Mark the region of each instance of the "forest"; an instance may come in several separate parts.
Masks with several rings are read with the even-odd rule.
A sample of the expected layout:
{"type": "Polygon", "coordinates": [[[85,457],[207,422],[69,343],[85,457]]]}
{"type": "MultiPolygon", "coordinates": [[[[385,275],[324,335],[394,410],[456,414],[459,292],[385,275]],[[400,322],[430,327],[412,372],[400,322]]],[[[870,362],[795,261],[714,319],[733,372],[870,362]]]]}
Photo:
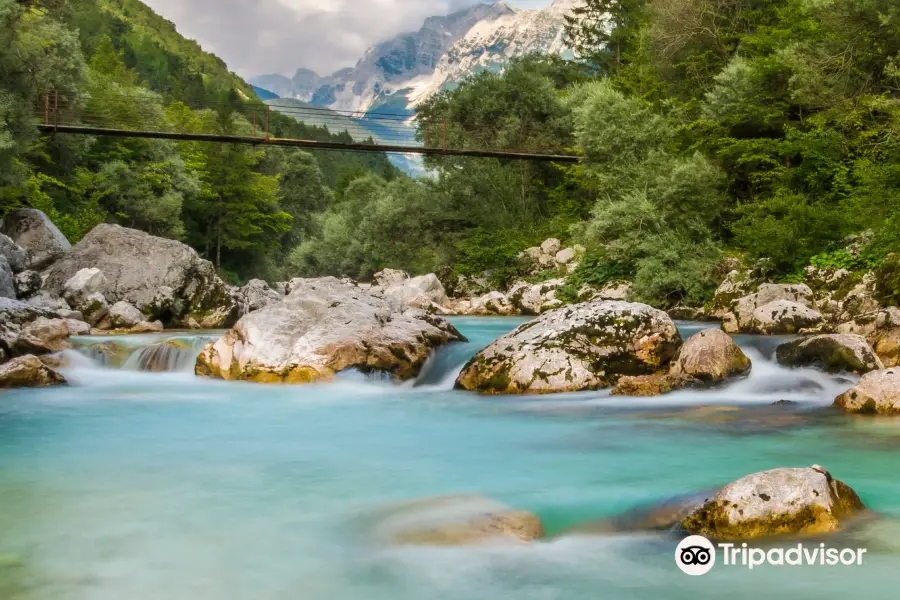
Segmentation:
{"type": "MultiPolygon", "coordinates": [[[[381,154],[354,155],[141,140],[39,138],[30,111],[41,89],[80,90],[80,98],[104,111],[138,110],[115,102],[123,89],[143,93],[142,116],[225,133],[247,128],[246,105],[259,102],[245,84],[136,0],[0,1],[0,111],[0,201],[5,209],[26,204],[46,211],[73,242],[98,222],[109,221],[186,241],[234,281],[332,274],[364,279],[383,268],[487,276],[498,289],[520,276],[516,255],[551,235],[588,248],[569,286],[623,279],[633,281],[637,298],[658,306],[703,305],[716,289],[724,257],[738,257],[779,281],[801,281],[806,264],[860,271],[880,268],[890,284],[884,295],[900,300],[900,262],[892,252],[900,248],[900,6],[891,0],[591,0],[568,19],[567,35],[578,60],[530,56],[513,61],[502,73],[480,73],[418,106],[422,120],[447,120],[449,145],[464,148],[568,149],[583,157],[577,165],[447,157],[427,158],[432,177],[415,180],[398,173],[381,154]],[[846,251],[848,235],[863,241],[858,252],[846,251]]],[[[337,135],[280,117],[274,126],[286,132],[320,137],[337,135]]]]}

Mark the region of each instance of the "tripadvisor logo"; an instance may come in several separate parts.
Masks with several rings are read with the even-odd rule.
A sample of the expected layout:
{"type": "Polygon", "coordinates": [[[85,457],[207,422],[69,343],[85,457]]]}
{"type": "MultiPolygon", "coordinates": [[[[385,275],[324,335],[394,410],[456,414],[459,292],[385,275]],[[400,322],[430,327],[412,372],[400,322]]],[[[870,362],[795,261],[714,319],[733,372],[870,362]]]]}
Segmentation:
{"type": "Polygon", "coordinates": [[[767,550],[748,546],[748,544],[721,543],[716,546],[706,538],[701,536],[690,536],[679,542],[675,552],[675,563],[686,574],[693,576],[706,575],[717,563],[717,555],[721,557],[721,565],[727,566],[745,567],[749,569],[764,565],[775,566],[859,566],[863,564],[863,557],[867,550],[862,548],[827,548],[824,543],[814,546],[806,546],[802,543],[786,548],[772,548],[767,550]]]}

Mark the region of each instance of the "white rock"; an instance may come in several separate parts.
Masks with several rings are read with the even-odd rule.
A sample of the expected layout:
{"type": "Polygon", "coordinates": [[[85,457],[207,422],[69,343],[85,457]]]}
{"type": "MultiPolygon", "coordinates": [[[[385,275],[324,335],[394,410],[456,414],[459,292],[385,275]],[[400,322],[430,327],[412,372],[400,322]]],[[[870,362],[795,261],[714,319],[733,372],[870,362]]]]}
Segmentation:
{"type": "Polygon", "coordinates": [[[511,333],[500,338],[475,356],[464,368],[457,381],[458,387],[483,393],[498,394],[527,393],[548,393],[596,389],[611,386],[622,376],[656,373],[668,363],[681,345],[681,339],[673,321],[663,312],[642,304],[606,301],[570,306],[549,312],[521,326],[511,333]]]}
{"type": "Polygon", "coordinates": [[[555,238],[550,238],[543,242],[540,247],[543,254],[547,255],[554,256],[561,250],[561,241],[555,238]]]}
{"type": "Polygon", "coordinates": [[[576,259],[576,251],[572,248],[566,248],[557,253],[555,257],[555,261],[559,264],[563,265],[567,265],[576,259]]]}
{"type": "Polygon", "coordinates": [[[206,347],[197,361],[196,374],[231,380],[244,380],[262,383],[305,383],[331,378],[337,373],[352,368],[390,372],[400,380],[415,377],[434,349],[448,342],[465,339],[444,319],[413,309],[397,312],[388,303],[356,287],[345,284],[334,278],[303,281],[283,301],[244,316],[224,337],[206,347]]]}

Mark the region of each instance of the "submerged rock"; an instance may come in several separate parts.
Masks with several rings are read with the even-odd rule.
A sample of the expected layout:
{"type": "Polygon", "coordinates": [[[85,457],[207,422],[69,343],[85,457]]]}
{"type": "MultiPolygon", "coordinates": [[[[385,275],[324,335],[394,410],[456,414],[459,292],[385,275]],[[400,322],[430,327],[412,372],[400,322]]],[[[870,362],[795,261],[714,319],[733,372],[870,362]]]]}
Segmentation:
{"type": "Polygon", "coordinates": [[[851,517],[866,509],[853,489],[840,481],[836,480],[822,467],[814,466],[810,468],[781,468],[749,475],[725,486],[712,495],[680,522],[687,532],[716,540],[749,540],[789,534],[821,534],[837,531],[851,517]]]}
{"type": "Polygon", "coordinates": [[[832,373],[849,372],[861,375],[870,371],[884,369],[884,365],[866,339],[858,335],[850,334],[823,334],[791,341],[778,347],[775,355],[779,364],[790,367],[821,366],[827,372],[832,373]]]}
{"type": "Polygon", "coordinates": [[[611,392],[612,396],[639,397],[655,397],[690,387],[698,386],[699,382],[690,377],[673,375],[666,373],[656,373],[656,374],[636,376],[625,376],[620,378],[611,392]]]}
{"type": "Polygon", "coordinates": [[[373,537],[382,543],[394,545],[425,545],[452,546],[502,542],[529,542],[544,537],[544,528],[539,518],[533,513],[514,509],[489,499],[477,496],[447,496],[402,503],[384,509],[377,514],[371,528],[373,537]]]}
{"type": "Polygon", "coordinates": [[[681,345],[681,339],[673,322],[665,313],[645,305],[613,301],[602,301],[571,306],[549,312],[502,337],[476,355],[464,368],[457,381],[457,387],[486,394],[549,393],[597,389],[612,386],[623,376],[654,374],[668,363],[681,345]]]}
{"type": "Polygon", "coordinates": [[[373,296],[355,286],[345,284],[334,278],[304,280],[282,302],[245,316],[221,339],[206,347],[197,360],[196,374],[231,380],[244,380],[262,383],[307,383],[333,377],[336,373],[349,369],[388,372],[401,380],[416,377],[433,349],[450,342],[466,339],[444,319],[413,309],[395,312],[387,301],[373,296]]]}
{"type": "Polygon", "coordinates": [[[60,231],[42,211],[34,209],[18,209],[10,212],[0,221],[0,232],[9,238],[25,251],[26,257],[24,268],[39,271],[71,250],[72,246],[60,231]]]}
{"type": "Polygon", "coordinates": [[[130,355],[125,366],[137,371],[158,373],[173,372],[190,369],[193,365],[195,353],[193,346],[184,340],[173,339],[139,349],[130,355]]]}
{"type": "Polygon", "coordinates": [[[104,366],[114,368],[118,368],[125,364],[131,353],[131,349],[121,344],[111,341],[95,343],[80,347],[79,350],[89,358],[104,366]]]}
{"type": "Polygon", "coordinates": [[[4,364],[0,365],[0,389],[37,387],[47,387],[66,384],[66,380],[63,376],[48,367],[38,358],[32,355],[15,358],[4,364]]]}
{"type": "Polygon", "coordinates": [[[52,265],[46,273],[45,289],[59,295],[67,281],[81,269],[96,268],[102,271],[108,282],[104,295],[109,302],[126,301],[146,315],[148,320],[161,320],[169,326],[181,325],[191,318],[209,328],[229,326],[237,316],[237,305],[211,263],[200,258],[195,250],[177,241],[155,237],[142,232],[113,225],[101,224],[93,229],[64,257],[52,265]]]}
{"type": "Polygon", "coordinates": [[[855,387],[835,399],[834,405],[848,413],[888,415],[900,415],[900,368],[892,368],[884,370],[874,371],[865,374],[855,387]]]}

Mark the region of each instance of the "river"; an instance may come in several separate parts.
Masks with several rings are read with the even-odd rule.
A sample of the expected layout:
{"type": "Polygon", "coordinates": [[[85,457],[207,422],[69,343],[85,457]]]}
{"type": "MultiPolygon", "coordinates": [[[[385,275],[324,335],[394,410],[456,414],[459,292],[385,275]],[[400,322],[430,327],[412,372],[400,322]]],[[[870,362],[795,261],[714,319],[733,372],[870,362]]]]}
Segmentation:
{"type": "MultiPolygon", "coordinates": [[[[206,338],[181,337],[174,353],[163,356],[168,373],[138,373],[134,357],[118,369],[97,364],[98,353],[83,348],[66,371],[71,387],[0,393],[0,598],[12,600],[411,599],[753,599],[770,597],[798,599],[895,598],[900,557],[900,420],[847,417],[828,408],[835,396],[853,385],[853,378],[828,376],[813,370],[784,370],[770,360],[778,339],[737,338],[754,363],[753,375],[720,390],[683,392],[657,399],[610,398],[606,392],[520,398],[483,398],[452,390],[454,375],[469,356],[523,320],[459,318],[452,321],[472,341],[446,349],[429,364],[417,383],[398,385],[352,373],[326,385],[276,387],[203,380],[190,374],[191,360],[206,338]],[[863,566],[717,568],[704,577],[687,577],[674,566],[676,540],[664,534],[564,535],[560,534],[659,500],[723,484],[752,472],[780,466],[809,466],[818,462],[853,487],[880,518],[829,540],[832,545],[869,548],[863,566]],[[372,543],[365,530],[365,515],[391,502],[458,493],[481,494],[539,515],[551,537],[540,543],[456,548],[391,548],[372,543]]],[[[132,346],[147,346],[173,335],[128,338],[132,346]]],[[[703,325],[681,323],[684,338],[703,325]]]]}

